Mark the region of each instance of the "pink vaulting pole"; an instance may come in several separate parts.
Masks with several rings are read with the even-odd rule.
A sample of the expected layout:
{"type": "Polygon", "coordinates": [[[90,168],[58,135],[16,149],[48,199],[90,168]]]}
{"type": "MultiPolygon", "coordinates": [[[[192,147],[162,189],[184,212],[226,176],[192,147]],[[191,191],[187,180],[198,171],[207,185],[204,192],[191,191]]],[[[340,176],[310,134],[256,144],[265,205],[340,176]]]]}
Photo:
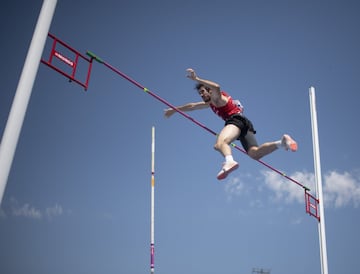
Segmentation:
{"type": "MultiPolygon", "coordinates": [[[[207,131],[216,136],[217,136],[217,133],[199,122],[190,116],[176,108],[176,107],[157,95],[149,90],[145,87],[128,76],[122,72],[111,65],[107,63],[100,58],[94,54],[88,50],[87,55],[93,59],[104,65],[114,72],[130,82],[161,102],[169,107],[173,109],[186,118],[207,131]]],[[[261,160],[255,160],[268,168],[301,187],[306,191],[309,191],[310,189],[299,182],[288,176],[284,173],[273,167],[261,160]]],[[[233,143],[232,142],[231,146],[247,155],[247,153],[245,150],[233,143]]]]}

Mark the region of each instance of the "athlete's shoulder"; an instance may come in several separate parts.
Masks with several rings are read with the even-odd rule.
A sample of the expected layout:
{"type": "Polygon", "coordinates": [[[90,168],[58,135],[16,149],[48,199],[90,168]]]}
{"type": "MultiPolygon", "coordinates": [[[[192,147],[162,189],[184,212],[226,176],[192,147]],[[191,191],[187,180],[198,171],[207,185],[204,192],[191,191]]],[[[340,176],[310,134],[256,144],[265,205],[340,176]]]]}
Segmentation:
{"type": "Polygon", "coordinates": [[[220,93],[224,96],[226,97],[230,97],[231,98],[230,94],[227,92],[223,90],[222,89],[220,93]]]}

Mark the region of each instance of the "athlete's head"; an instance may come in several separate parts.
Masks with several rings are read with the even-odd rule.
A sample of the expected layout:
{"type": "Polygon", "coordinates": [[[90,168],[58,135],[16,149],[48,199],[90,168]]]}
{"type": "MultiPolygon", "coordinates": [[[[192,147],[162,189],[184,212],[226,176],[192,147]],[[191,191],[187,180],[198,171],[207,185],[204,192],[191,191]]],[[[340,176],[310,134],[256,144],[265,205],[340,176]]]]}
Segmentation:
{"type": "Polygon", "coordinates": [[[210,102],[211,100],[211,89],[200,83],[198,83],[197,85],[196,83],[195,90],[196,88],[199,94],[202,98],[204,102],[210,102]]]}

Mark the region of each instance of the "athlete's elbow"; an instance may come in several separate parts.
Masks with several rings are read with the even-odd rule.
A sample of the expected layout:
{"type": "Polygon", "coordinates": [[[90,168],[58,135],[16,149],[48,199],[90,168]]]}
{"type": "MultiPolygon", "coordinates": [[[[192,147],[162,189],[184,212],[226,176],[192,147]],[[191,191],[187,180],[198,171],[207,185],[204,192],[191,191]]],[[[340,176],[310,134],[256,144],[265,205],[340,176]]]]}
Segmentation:
{"type": "Polygon", "coordinates": [[[212,87],[212,89],[213,89],[218,92],[222,91],[221,90],[221,88],[219,84],[215,83],[214,84],[212,87]]]}

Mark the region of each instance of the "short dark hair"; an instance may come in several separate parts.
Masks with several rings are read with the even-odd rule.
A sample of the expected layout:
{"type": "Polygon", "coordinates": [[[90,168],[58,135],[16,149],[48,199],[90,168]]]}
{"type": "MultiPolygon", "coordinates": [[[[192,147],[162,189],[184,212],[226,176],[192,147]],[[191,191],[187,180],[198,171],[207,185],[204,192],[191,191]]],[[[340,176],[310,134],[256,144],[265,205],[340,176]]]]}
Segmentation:
{"type": "Polygon", "coordinates": [[[208,92],[210,89],[210,88],[205,86],[205,85],[201,83],[197,83],[195,86],[195,89],[199,91],[201,87],[204,87],[208,92]]]}

